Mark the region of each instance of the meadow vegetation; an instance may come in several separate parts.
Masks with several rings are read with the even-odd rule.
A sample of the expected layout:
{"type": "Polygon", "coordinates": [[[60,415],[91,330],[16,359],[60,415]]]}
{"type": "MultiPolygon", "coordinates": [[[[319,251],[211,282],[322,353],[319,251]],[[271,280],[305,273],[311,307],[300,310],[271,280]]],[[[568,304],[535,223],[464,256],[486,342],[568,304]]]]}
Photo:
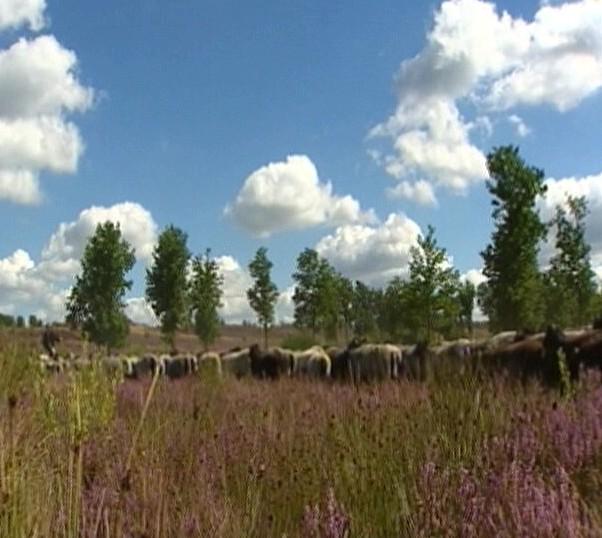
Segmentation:
{"type": "Polygon", "coordinates": [[[29,536],[91,537],[241,537],[546,536],[600,536],[602,532],[602,390],[599,374],[589,373],[563,395],[534,383],[524,384],[499,375],[488,376],[479,370],[442,365],[423,383],[404,381],[362,386],[290,379],[275,381],[189,378],[134,381],[112,378],[98,367],[50,377],[40,372],[34,357],[19,347],[6,347],[0,354],[0,536],[10,538],[29,536]]]}

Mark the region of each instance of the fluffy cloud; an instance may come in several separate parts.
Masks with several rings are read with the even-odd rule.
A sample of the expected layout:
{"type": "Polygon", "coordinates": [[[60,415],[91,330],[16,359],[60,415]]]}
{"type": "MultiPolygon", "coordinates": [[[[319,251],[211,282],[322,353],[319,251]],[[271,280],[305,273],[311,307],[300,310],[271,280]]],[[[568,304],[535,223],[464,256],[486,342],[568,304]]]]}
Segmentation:
{"type": "Polygon", "coordinates": [[[119,224],[123,237],[131,244],[135,251],[137,259],[147,261],[151,258],[157,235],[157,226],[150,212],[139,204],[131,202],[123,202],[110,207],[94,206],[82,211],[76,221],[61,223],[52,235],[42,252],[42,264],[55,278],[62,274],[68,277],[73,275],[73,268],[77,271],[87,240],[94,232],[98,224],[109,221],[119,224]]]}
{"type": "Polygon", "coordinates": [[[352,223],[373,222],[375,218],[373,212],[363,212],[358,202],[350,196],[334,196],[331,183],[321,183],[315,164],[305,155],[292,155],[283,162],[271,163],[256,170],[245,181],[233,204],[229,205],[225,208],[225,214],[233,218],[240,227],[259,237],[266,237],[277,232],[287,230],[298,230],[324,224],[333,225],[352,223]]]}
{"type": "Polygon", "coordinates": [[[150,305],[143,296],[126,299],[125,315],[134,323],[152,326],[158,326],[158,321],[150,305]]]}
{"type": "Polygon", "coordinates": [[[46,6],[46,0],[3,0],[0,4],[0,30],[19,27],[23,25],[28,25],[31,30],[37,31],[43,28],[44,24],[44,13],[46,6]]]}
{"type": "Polygon", "coordinates": [[[20,39],[6,50],[0,50],[0,199],[23,204],[38,204],[42,199],[38,178],[41,172],[64,173],[74,173],[84,148],[77,126],[65,118],[69,113],[84,112],[93,106],[94,91],[80,84],[77,78],[77,58],[74,52],[66,49],[53,36],[45,35],[32,39],[20,39]]]}
{"type": "Polygon", "coordinates": [[[41,202],[41,194],[37,177],[32,172],[27,170],[9,171],[0,169],[0,200],[4,199],[18,204],[31,205],[41,202]]]}
{"type": "MultiPolygon", "coordinates": [[[[120,224],[122,234],[136,250],[137,260],[148,261],[157,237],[157,226],[151,214],[139,204],[126,202],[109,207],[91,207],[81,212],[77,220],[59,225],[46,244],[37,263],[31,258],[30,254],[22,250],[18,250],[6,258],[0,260],[0,297],[9,304],[14,305],[21,312],[34,313],[43,319],[55,320],[64,318],[64,305],[75,275],[80,271],[80,260],[89,237],[93,234],[97,224],[109,220],[120,224]]],[[[135,298],[128,302],[127,313],[137,320],[150,319],[148,309],[135,298]]]]}
{"type": "Polygon", "coordinates": [[[425,206],[437,206],[437,201],[436,196],[430,183],[424,180],[420,180],[413,183],[406,181],[402,181],[394,188],[388,189],[387,193],[390,198],[397,198],[406,199],[425,206]]]}
{"type": "MultiPolygon", "coordinates": [[[[428,34],[426,47],[413,58],[402,62],[397,78],[398,96],[397,108],[392,116],[371,130],[370,137],[385,137],[391,139],[393,151],[379,159],[389,174],[399,180],[417,179],[427,180],[435,187],[442,187],[457,193],[464,193],[472,183],[479,182],[487,177],[485,156],[470,140],[470,130],[479,124],[479,116],[472,122],[465,119],[457,108],[464,102],[490,113],[500,113],[517,105],[532,105],[551,104],[561,112],[575,106],[602,86],[602,3],[596,0],[585,0],[541,7],[530,22],[498,12],[494,4],[480,0],[446,0],[435,14],[433,27],[428,34]]],[[[526,126],[515,121],[519,136],[527,135],[526,126]]]]}
{"type": "Polygon", "coordinates": [[[349,225],[338,227],[333,234],[328,235],[321,239],[316,246],[317,252],[331,262],[334,267],[348,277],[361,280],[374,285],[382,285],[394,276],[407,274],[411,246],[416,245],[416,241],[421,232],[420,228],[413,220],[402,214],[391,214],[384,223],[375,226],[357,225],[349,225]]]}

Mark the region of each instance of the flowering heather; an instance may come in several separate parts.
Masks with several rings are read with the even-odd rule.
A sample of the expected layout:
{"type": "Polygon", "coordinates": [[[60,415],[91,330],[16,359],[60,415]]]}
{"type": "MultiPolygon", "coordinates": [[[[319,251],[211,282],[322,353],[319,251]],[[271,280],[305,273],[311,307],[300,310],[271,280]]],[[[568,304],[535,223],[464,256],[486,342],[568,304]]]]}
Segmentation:
{"type": "Polygon", "coordinates": [[[425,384],[403,382],[361,387],[287,379],[276,382],[190,377],[175,381],[127,381],[116,385],[99,370],[45,378],[25,357],[0,352],[0,367],[5,374],[0,380],[0,536],[10,538],[29,536],[104,538],[147,537],[273,537],[306,538],[424,536],[542,536],[585,537],[602,535],[602,390],[599,376],[586,376],[569,398],[534,384],[526,386],[503,377],[492,379],[443,371],[425,384]]]}

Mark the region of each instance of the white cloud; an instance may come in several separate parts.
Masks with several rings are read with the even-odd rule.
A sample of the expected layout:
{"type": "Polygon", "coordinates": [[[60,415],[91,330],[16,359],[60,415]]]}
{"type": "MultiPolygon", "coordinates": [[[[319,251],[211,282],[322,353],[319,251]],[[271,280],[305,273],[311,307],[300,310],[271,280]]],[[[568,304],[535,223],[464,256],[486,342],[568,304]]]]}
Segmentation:
{"type": "Polygon", "coordinates": [[[158,326],[158,321],[150,305],[144,297],[134,297],[126,300],[125,314],[134,323],[152,326],[158,326]]]}
{"type": "Polygon", "coordinates": [[[46,0],[3,0],[0,3],[0,31],[6,29],[13,28],[17,28],[23,25],[28,25],[32,31],[39,31],[45,26],[44,13],[46,6],[46,0]]]}
{"type": "MultiPolygon", "coordinates": [[[[370,136],[391,138],[393,151],[388,154],[378,153],[380,161],[388,173],[396,179],[405,181],[418,178],[429,181],[433,187],[443,187],[456,193],[464,193],[471,185],[488,177],[485,156],[470,140],[470,132],[474,127],[491,128],[491,119],[483,123],[482,109],[491,114],[509,109],[517,105],[535,105],[550,104],[563,111],[575,106],[602,87],[602,1],[585,0],[541,7],[530,22],[497,11],[495,4],[479,0],[446,0],[435,14],[433,27],[428,34],[426,47],[413,58],[402,62],[397,78],[398,100],[396,111],[388,119],[371,130],[370,136]],[[474,121],[465,120],[457,107],[464,102],[476,106],[478,115],[474,121]]],[[[527,135],[526,127],[522,122],[517,124],[519,136],[527,135]]]]}
{"type": "Polygon", "coordinates": [[[402,276],[407,274],[411,247],[416,245],[416,241],[421,232],[419,227],[413,220],[402,214],[391,214],[384,223],[375,226],[355,225],[348,225],[337,228],[334,233],[326,236],[320,240],[316,246],[318,253],[327,259],[336,269],[349,278],[358,279],[373,285],[382,285],[395,276],[402,276]]]}
{"type": "Polygon", "coordinates": [[[387,192],[388,196],[392,198],[400,198],[409,200],[425,206],[437,206],[437,201],[433,189],[430,183],[424,180],[420,180],[413,183],[406,181],[401,181],[396,187],[388,189],[387,192]]]}
{"type": "Polygon", "coordinates": [[[520,116],[513,114],[508,117],[509,123],[515,127],[516,133],[519,137],[523,138],[530,134],[531,130],[520,116]]]}
{"type": "Polygon", "coordinates": [[[12,202],[27,205],[34,205],[40,203],[42,198],[37,177],[31,171],[25,170],[19,170],[13,171],[0,169],[0,200],[4,199],[12,202]]]}
{"type": "Polygon", "coordinates": [[[266,237],[274,233],[287,230],[299,230],[320,225],[337,225],[341,224],[371,222],[375,220],[374,212],[363,212],[358,202],[350,196],[334,196],[331,183],[323,183],[319,178],[317,169],[309,157],[302,155],[291,155],[283,162],[271,163],[256,170],[245,181],[233,204],[229,205],[225,208],[225,214],[233,218],[240,227],[259,237],[266,237]]]}
{"type": "Polygon", "coordinates": [[[53,36],[45,35],[30,40],[22,38],[8,48],[0,51],[0,199],[23,204],[39,203],[42,198],[38,180],[40,173],[46,171],[59,174],[76,172],[84,147],[78,128],[65,118],[69,113],[84,112],[92,107],[94,102],[94,91],[80,84],[77,78],[77,58],[74,52],[66,49],[53,36]]]}
{"type": "Polygon", "coordinates": [[[7,49],[0,51],[0,116],[7,118],[14,118],[56,115],[66,112],[84,112],[92,106],[94,98],[94,91],[80,84],[76,77],[77,57],[73,51],[66,49],[51,35],[44,35],[31,40],[22,38],[7,49]]]}
{"type": "Polygon", "coordinates": [[[137,259],[145,261],[150,260],[157,237],[157,226],[150,212],[139,204],[131,202],[124,202],[109,207],[93,206],[82,211],[76,221],[61,223],[52,235],[42,252],[42,265],[56,277],[62,274],[68,278],[72,276],[79,268],[79,262],[88,239],[94,232],[98,224],[108,221],[119,223],[122,234],[135,250],[137,259]]]}
{"type": "MultiPolygon", "coordinates": [[[[65,302],[75,276],[81,269],[80,260],[88,239],[94,232],[97,224],[110,220],[119,224],[124,238],[135,248],[137,260],[146,261],[150,259],[157,235],[157,226],[151,214],[139,204],[126,202],[109,207],[91,207],[81,212],[77,220],[65,223],[61,223],[49,239],[41,254],[39,261],[35,262],[27,251],[17,250],[12,255],[0,260],[0,297],[24,313],[34,313],[43,319],[62,320],[65,314],[65,302]]],[[[128,303],[128,313],[140,320],[145,314],[144,305],[132,298],[128,303]]]]}

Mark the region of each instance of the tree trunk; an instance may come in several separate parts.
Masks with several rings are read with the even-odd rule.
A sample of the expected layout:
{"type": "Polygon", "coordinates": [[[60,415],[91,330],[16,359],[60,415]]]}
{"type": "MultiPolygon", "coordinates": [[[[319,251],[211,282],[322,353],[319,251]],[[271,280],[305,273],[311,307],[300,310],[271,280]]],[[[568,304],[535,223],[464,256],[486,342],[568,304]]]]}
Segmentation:
{"type": "Polygon", "coordinates": [[[264,349],[268,350],[268,324],[264,322],[263,329],[264,349]]]}

